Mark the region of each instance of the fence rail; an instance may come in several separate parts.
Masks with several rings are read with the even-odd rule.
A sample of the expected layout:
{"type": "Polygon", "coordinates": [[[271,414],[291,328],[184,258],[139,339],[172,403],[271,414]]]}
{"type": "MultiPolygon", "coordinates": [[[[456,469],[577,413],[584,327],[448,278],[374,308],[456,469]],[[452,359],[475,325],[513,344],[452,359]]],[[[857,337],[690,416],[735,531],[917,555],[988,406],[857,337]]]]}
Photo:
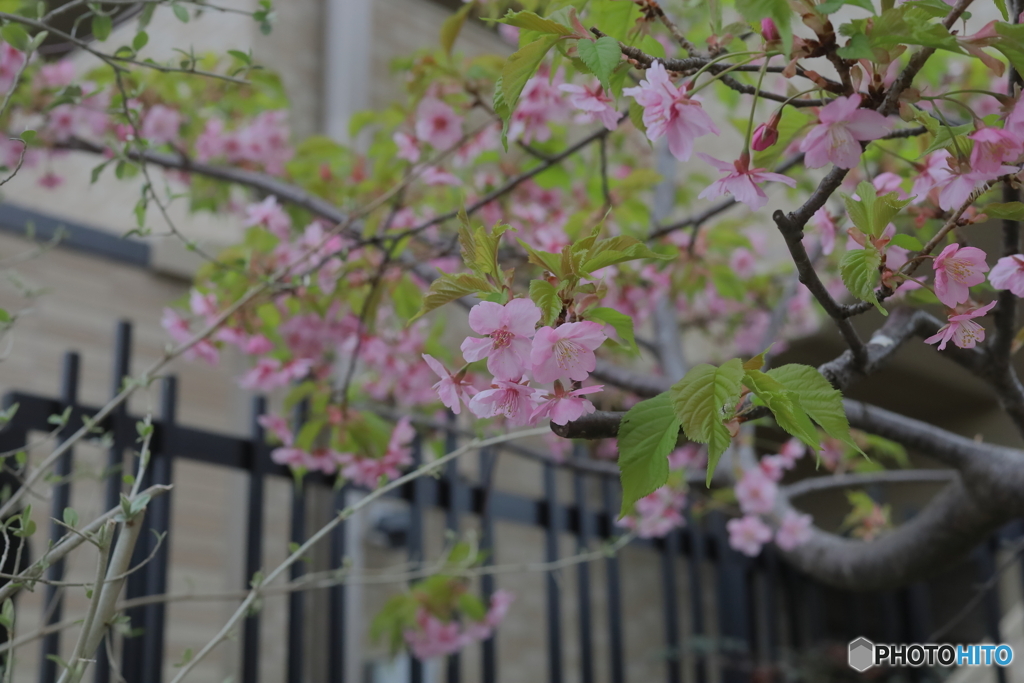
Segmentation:
{"type": "MultiPolygon", "coordinates": [[[[830,591],[784,566],[770,548],[754,561],[729,548],[723,515],[712,513],[698,520],[687,510],[688,525],[655,542],[642,541],[659,560],[665,680],[669,683],[798,680],[800,663],[793,652],[805,652],[828,636],[850,639],[861,634],[886,642],[921,642],[929,632],[929,594],[924,582],[903,590],[857,596],[830,591]],[[846,616],[834,627],[836,604],[846,616]]],[[[612,476],[542,464],[542,498],[532,499],[492,487],[498,449],[481,451],[478,481],[466,481],[451,463],[439,478],[421,477],[395,493],[412,509],[406,543],[409,561],[424,562],[426,511],[443,510],[446,528],[456,532],[467,515],[478,518],[483,550],[495,549],[495,521],[509,522],[543,529],[545,560],[557,561],[561,537],[574,536],[576,550],[584,551],[617,535],[614,521],[618,505],[618,485],[612,476]],[[571,479],[571,500],[559,500],[558,476],[571,479]]],[[[288,468],[273,462],[257,419],[267,408],[263,398],[253,400],[251,435],[242,438],[179,425],[176,419],[177,385],[174,376],[162,379],[160,410],[151,444],[151,461],[142,486],[174,483],[174,462],[185,459],[247,473],[244,586],[262,566],[267,477],[292,478],[288,468]]],[[[628,669],[623,594],[624,579],[618,556],[602,559],[604,586],[599,585],[586,562],[574,566],[578,665],[572,676],[581,681],[626,682],[628,669]],[[596,623],[591,605],[601,590],[606,622],[596,623]],[[596,631],[604,629],[605,652],[595,647],[596,631]]],[[[326,632],[311,634],[301,591],[288,598],[287,683],[310,680],[303,644],[313,637],[326,648],[328,683],[345,681],[346,662],[361,655],[350,646],[345,615],[353,587],[340,583],[328,589],[326,632]]],[[[80,360],[75,352],[65,355],[60,396],[55,399],[17,391],[4,396],[4,405],[20,404],[16,416],[0,434],[0,451],[22,448],[31,432],[52,430],[49,418],[71,408],[62,437],[99,408],[78,404],[80,360]]],[[[161,683],[165,659],[165,607],[161,602],[129,609],[131,625],[142,634],[122,639],[120,673],[128,683],[161,683]]],[[[153,557],[127,581],[126,598],[165,594],[170,570],[168,544],[159,545],[156,534],[190,533],[189,529],[171,529],[172,493],[152,500],[133,565],[153,557]]],[[[563,587],[554,571],[545,579],[546,670],[550,683],[567,680],[563,587]]],[[[99,426],[111,434],[105,501],[108,508],[117,506],[123,485],[121,466],[125,452],[135,444],[137,418],[122,407],[99,426]]],[[[260,616],[258,612],[245,620],[240,639],[240,681],[250,683],[260,681],[260,616]]],[[[444,680],[500,680],[496,639],[481,643],[480,672],[467,672],[458,654],[448,658],[444,680]]],[[[310,531],[303,492],[311,485],[334,485],[323,475],[309,475],[303,487],[292,487],[290,540],[301,543],[310,531]]],[[[54,487],[51,516],[60,520],[71,496],[74,453],[71,449],[55,466],[62,481],[54,487]]],[[[122,321],[116,334],[113,392],[117,392],[130,369],[131,326],[122,321]]],[[[61,634],[57,631],[42,639],[38,681],[53,683],[60,673],[52,656],[60,652],[61,634]]],[[[998,586],[989,592],[982,604],[985,635],[1000,642],[998,586]]],[[[993,577],[998,538],[980,547],[974,557],[979,582],[993,577]]],[[[339,525],[328,540],[331,568],[343,566],[348,523],[339,525]]],[[[62,620],[62,597],[51,585],[46,587],[47,624],[62,620]]],[[[98,657],[95,676],[97,683],[113,681],[109,659],[98,657]]],[[[484,597],[495,590],[495,576],[484,574],[479,584],[484,597]]],[[[61,562],[47,568],[47,580],[60,581],[65,571],[61,562]]],[[[425,680],[425,668],[413,661],[409,676],[414,683],[425,680]]],[[[346,489],[333,493],[332,508],[344,508],[346,489]]],[[[446,435],[447,450],[456,448],[459,436],[452,428],[446,435]]],[[[928,681],[928,671],[908,669],[911,680],[928,681]]],[[[290,579],[300,578],[304,564],[294,564],[290,579]]],[[[417,439],[413,455],[419,463],[423,454],[417,439]]],[[[63,530],[54,523],[49,537],[58,538],[63,530]]],[[[1021,534],[1016,525],[1001,536],[1021,534]]]]}

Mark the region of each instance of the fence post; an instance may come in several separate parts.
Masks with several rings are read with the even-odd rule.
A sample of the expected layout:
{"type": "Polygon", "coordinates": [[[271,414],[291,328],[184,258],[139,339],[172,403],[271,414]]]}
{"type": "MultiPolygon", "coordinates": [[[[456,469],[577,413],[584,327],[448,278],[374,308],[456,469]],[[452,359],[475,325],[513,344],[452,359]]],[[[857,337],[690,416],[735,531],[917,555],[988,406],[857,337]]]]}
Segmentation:
{"type": "MultiPolygon", "coordinates": [[[[485,566],[495,564],[494,552],[495,548],[492,501],[493,476],[497,461],[497,455],[493,450],[485,448],[480,450],[479,461],[482,499],[481,504],[481,550],[486,553],[485,566]]],[[[482,681],[497,681],[496,639],[493,634],[482,643],[482,681]]],[[[483,597],[486,601],[495,590],[495,577],[491,574],[484,574],[481,578],[481,591],[483,597]]]]}
{"type": "MultiPolygon", "coordinates": [[[[610,673],[611,683],[625,683],[624,651],[622,627],[621,584],[618,554],[609,557],[605,560],[607,583],[610,673]]],[[[607,476],[602,476],[602,494],[605,516],[607,523],[607,537],[612,538],[616,527],[615,522],[618,516],[618,508],[613,480],[607,476]]]]}
{"type": "MultiPolygon", "coordinates": [[[[554,570],[546,572],[547,599],[548,653],[549,679],[550,683],[561,683],[563,679],[561,635],[561,592],[554,570]]],[[[558,533],[561,527],[561,516],[557,498],[556,473],[554,465],[549,462],[543,465],[543,485],[546,503],[545,561],[554,562],[559,558],[558,533]]]]}
{"type": "MultiPolygon", "coordinates": [[[[458,535],[460,524],[460,515],[465,508],[463,498],[463,487],[460,481],[458,470],[458,460],[450,462],[446,467],[444,474],[444,481],[447,486],[446,530],[458,535]]],[[[455,653],[447,657],[447,683],[458,683],[461,679],[461,657],[459,653],[455,653]]],[[[457,447],[457,434],[453,428],[455,415],[449,411],[448,416],[449,427],[445,434],[445,452],[453,452],[457,447]]]]}
{"type": "MultiPolygon", "coordinates": [[[[63,520],[63,513],[70,503],[70,483],[67,479],[72,472],[73,456],[73,448],[69,448],[55,464],[54,473],[63,480],[55,486],[51,509],[51,517],[56,520],[63,520]]],[[[60,397],[61,407],[74,409],[77,402],[80,368],[80,358],[77,353],[67,352],[64,357],[60,397]]],[[[54,632],[44,637],[41,649],[40,682],[51,683],[57,679],[57,663],[52,657],[59,654],[60,644],[60,632],[54,632]]],[[[46,585],[44,607],[47,611],[44,621],[48,625],[61,621],[62,615],[63,592],[57,585],[46,585]]],[[[51,581],[63,580],[65,563],[60,559],[48,568],[46,578],[51,581]]],[[[70,415],[58,438],[62,441],[68,438],[74,431],[73,419],[70,415]]],[[[64,534],[63,527],[52,521],[51,526],[51,541],[56,544],[64,534]]]]}
{"type": "MultiPolygon", "coordinates": [[[[243,578],[243,587],[249,587],[255,575],[261,569],[263,561],[263,533],[264,477],[269,458],[264,431],[259,419],[266,411],[266,399],[261,396],[253,399],[252,410],[251,436],[248,467],[249,471],[249,485],[247,507],[247,525],[245,574],[243,578]]],[[[257,683],[259,670],[259,638],[260,614],[258,611],[247,616],[243,624],[242,649],[242,683],[257,683]]]]}
{"type": "MultiPolygon", "coordinates": [[[[590,565],[582,561],[577,568],[581,677],[582,683],[592,683],[594,676],[592,630],[590,565]]],[[[592,526],[592,519],[589,513],[586,499],[587,489],[587,481],[581,473],[575,472],[573,476],[574,495],[577,514],[577,540],[576,549],[579,554],[589,551],[590,540],[595,536],[592,526]]],[[[573,457],[580,457],[583,452],[581,444],[575,444],[573,457]]]]}

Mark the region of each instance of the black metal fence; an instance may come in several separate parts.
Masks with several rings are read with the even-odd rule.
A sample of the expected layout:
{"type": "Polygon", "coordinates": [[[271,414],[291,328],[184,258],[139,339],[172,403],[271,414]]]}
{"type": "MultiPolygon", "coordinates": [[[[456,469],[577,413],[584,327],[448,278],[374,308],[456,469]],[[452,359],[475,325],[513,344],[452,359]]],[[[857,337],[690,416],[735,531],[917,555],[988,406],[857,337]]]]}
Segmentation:
{"type": "MultiPolygon", "coordinates": [[[[968,579],[951,595],[944,583],[921,583],[898,591],[855,595],[825,588],[788,569],[769,547],[756,561],[734,552],[728,545],[724,517],[716,513],[696,517],[688,510],[688,525],[655,542],[636,541],[660,567],[660,597],[649,607],[662,612],[662,671],[667,682],[813,681],[858,680],[845,665],[845,643],[861,634],[879,642],[923,642],[942,619],[976,595],[970,584],[993,580],[999,540],[1021,535],[1016,526],[981,546],[967,565],[968,579]]],[[[534,500],[489,486],[497,451],[480,452],[480,480],[468,481],[451,466],[440,478],[421,477],[398,494],[411,507],[406,546],[410,562],[424,561],[424,520],[427,509],[444,510],[447,529],[457,530],[468,515],[478,519],[483,549],[495,548],[495,520],[543,528],[546,560],[558,560],[560,537],[573,535],[577,549],[588,549],[617,535],[618,484],[613,476],[543,464],[541,498],[534,500]],[[558,500],[558,477],[571,479],[572,500],[558,500]]],[[[624,577],[618,557],[608,556],[599,582],[586,562],[564,570],[574,572],[577,614],[563,614],[563,584],[553,570],[545,578],[544,653],[515,653],[530,658],[545,656],[548,681],[626,681],[629,666],[624,630],[631,628],[623,607],[624,577]],[[578,666],[566,667],[564,621],[574,620],[578,666]],[[597,621],[591,607],[599,590],[605,618],[597,621]]],[[[263,399],[253,401],[251,436],[239,438],[186,427],[176,421],[177,383],[173,377],[162,379],[162,405],[152,441],[151,462],[144,485],[174,483],[174,461],[184,458],[247,473],[248,486],[243,587],[262,568],[266,478],[291,476],[286,468],[273,462],[256,418],[266,409],[263,399]]],[[[346,602],[357,587],[340,584],[328,589],[327,630],[311,633],[301,592],[288,596],[286,681],[294,683],[311,679],[303,645],[311,638],[323,646],[329,683],[344,681],[348,658],[360,658],[347,637],[346,602]]],[[[31,432],[51,430],[50,417],[71,408],[66,433],[98,409],[78,404],[79,356],[66,354],[60,397],[50,398],[17,392],[5,396],[5,405],[21,404],[16,416],[0,434],[0,451],[21,448],[31,432]]],[[[160,683],[165,665],[165,606],[159,602],[128,610],[134,635],[121,641],[119,672],[128,683],[160,683]]],[[[168,547],[147,531],[140,538],[136,562],[153,557],[127,581],[127,598],[165,594],[168,584],[168,547]]],[[[126,450],[136,446],[136,418],[123,405],[100,426],[112,436],[105,499],[107,509],[117,506],[123,485],[121,468],[126,450]]],[[[993,587],[945,639],[1001,641],[998,585],[993,587]]],[[[502,636],[481,643],[480,669],[471,672],[457,654],[448,658],[444,676],[448,682],[501,680],[496,651],[502,636]]],[[[259,612],[246,619],[240,639],[240,681],[260,681],[259,612]]],[[[154,498],[144,524],[156,533],[189,534],[195,531],[170,527],[174,494],[154,498]]],[[[118,392],[131,364],[131,326],[121,322],[116,333],[113,393],[118,392]]],[[[54,491],[51,516],[59,520],[70,499],[74,451],[70,451],[57,463],[56,473],[63,478],[54,491]]],[[[310,531],[302,487],[293,487],[290,538],[300,544],[310,531]]],[[[61,674],[52,656],[61,651],[59,631],[44,638],[38,679],[51,683],[61,674]]],[[[339,525],[330,537],[330,566],[341,567],[346,547],[346,525],[339,525]]],[[[44,605],[46,624],[62,620],[61,595],[49,584],[44,605]]],[[[94,676],[97,683],[112,681],[110,660],[99,656],[94,676]]],[[[939,680],[924,668],[894,672],[902,680],[939,680]]],[[[495,576],[484,575],[479,590],[487,597],[495,588],[495,576]]],[[[47,578],[57,582],[64,574],[63,562],[47,569],[47,578]]],[[[415,661],[410,668],[411,681],[424,681],[424,668],[415,661]]],[[[345,490],[334,493],[334,509],[344,507],[345,490]]],[[[448,431],[448,450],[457,446],[458,434],[448,431]]],[[[295,563],[290,578],[300,578],[305,566],[295,563]]],[[[307,476],[307,486],[330,481],[307,476]]],[[[56,524],[50,532],[55,539],[63,534],[56,524]]]]}

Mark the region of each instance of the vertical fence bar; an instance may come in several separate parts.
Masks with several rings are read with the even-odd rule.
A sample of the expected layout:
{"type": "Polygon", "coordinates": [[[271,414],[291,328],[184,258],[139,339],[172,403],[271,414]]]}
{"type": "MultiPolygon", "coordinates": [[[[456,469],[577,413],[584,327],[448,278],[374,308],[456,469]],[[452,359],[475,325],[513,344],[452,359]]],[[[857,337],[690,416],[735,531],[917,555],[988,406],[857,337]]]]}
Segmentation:
{"type": "MultiPolygon", "coordinates": [[[[426,498],[426,487],[429,483],[421,476],[410,482],[409,496],[411,509],[407,548],[411,569],[417,569],[422,565],[424,558],[424,521],[426,498]]],[[[410,683],[423,683],[424,673],[422,664],[418,659],[410,657],[410,683]]],[[[423,463],[422,440],[418,433],[413,441],[413,468],[419,467],[423,463]]]]}
{"type": "MultiPolygon", "coordinates": [[[[621,585],[618,555],[612,555],[605,560],[608,613],[610,676],[611,683],[625,683],[624,653],[622,626],[621,585]]],[[[603,476],[601,480],[604,511],[608,526],[607,533],[610,538],[613,534],[618,513],[614,482],[611,477],[603,476]]]]}
{"type": "MultiPolygon", "coordinates": [[[[446,529],[454,534],[458,534],[460,523],[460,516],[464,508],[463,489],[460,482],[458,470],[458,460],[449,463],[445,468],[444,479],[447,485],[448,499],[448,505],[446,513],[446,529]]],[[[461,657],[459,653],[454,653],[447,658],[447,670],[446,674],[448,683],[458,683],[461,679],[461,657]]],[[[453,452],[457,447],[457,436],[454,429],[447,429],[445,442],[446,452],[453,452]]],[[[450,411],[448,417],[449,425],[453,425],[455,417],[450,411]]]]}
{"type": "MultiPolygon", "coordinates": [[[[68,449],[54,466],[54,472],[61,480],[54,488],[51,510],[51,518],[58,520],[63,519],[63,512],[70,504],[70,482],[68,478],[72,471],[73,449],[68,449]]],[[[61,406],[73,408],[77,402],[79,379],[80,358],[77,353],[69,352],[64,356],[60,396],[61,406]]],[[[60,642],[60,631],[45,635],[41,648],[40,682],[45,683],[53,683],[57,676],[57,663],[51,657],[59,654],[60,642]]],[[[57,586],[51,584],[46,586],[44,606],[47,611],[43,622],[48,625],[59,622],[62,617],[62,590],[57,586]]],[[[51,581],[63,580],[65,565],[64,560],[58,560],[47,569],[46,578],[51,581]]],[[[51,539],[54,544],[65,534],[63,528],[55,522],[51,524],[51,539]]],[[[58,437],[63,441],[75,431],[70,418],[58,437]]]]}
{"type": "MultiPolygon", "coordinates": [[[[548,658],[549,678],[550,683],[561,683],[563,679],[562,666],[560,587],[554,571],[549,571],[546,576],[547,593],[548,658]]],[[[559,557],[558,534],[560,527],[560,512],[557,500],[556,473],[554,466],[549,463],[544,463],[543,482],[546,505],[545,558],[547,562],[555,562],[559,557]]]]}
{"type": "MultiPolygon", "coordinates": [[[[330,587],[328,591],[329,608],[328,619],[328,683],[344,683],[345,678],[346,656],[346,606],[347,596],[345,583],[339,583],[330,587]]],[[[339,571],[344,564],[347,540],[347,522],[342,522],[332,530],[330,541],[330,569],[339,571]]],[[[346,486],[335,493],[334,504],[336,514],[345,508],[348,491],[346,486]]]]}
{"type": "MultiPolygon", "coordinates": [[[[304,666],[305,591],[292,591],[288,597],[288,638],[287,679],[288,683],[302,683],[304,666]]],[[[292,490],[290,539],[292,544],[303,544],[306,534],[306,492],[308,488],[305,477],[302,482],[297,482],[292,490]]],[[[305,562],[300,559],[289,567],[289,577],[292,582],[300,579],[306,572],[305,562]]]]}
{"type": "Polygon", "coordinates": [[[723,683],[746,683],[749,679],[749,638],[750,634],[748,588],[746,578],[746,561],[728,545],[724,516],[718,513],[711,515],[717,558],[718,593],[720,647],[723,655],[722,676],[723,683]]]}
{"type": "MultiPolygon", "coordinates": [[[[591,601],[591,586],[590,567],[588,563],[580,562],[577,568],[577,591],[579,606],[580,669],[582,683],[591,683],[594,679],[593,648],[591,601]]],[[[589,550],[590,541],[595,535],[592,526],[592,519],[588,511],[587,500],[587,482],[583,475],[577,472],[573,476],[574,496],[578,519],[577,552],[582,554],[589,550]]],[[[578,444],[575,449],[577,457],[583,455],[578,444]]]]}
{"type": "MultiPolygon", "coordinates": [[[[996,551],[998,547],[998,536],[993,536],[988,539],[978,551],[978,559],[979,581],[984,585],[991,581],[993,585],[986,593],[984,597],[984,617],[987,633],[993,644],[999,644],[1003,642],[1000,623],[1001,615],[999,593],[999,578],[997,574],[996,551]]],[[[998,683],[1007,683],[1007,677],[1006,668],[1002,666],[994,666],[998,683]]]]}
{"type": "MultiPolygon", "coordinates": [[[[106,491],[105,509],[111,509],[118,506],[122,492],[124,451],[129,444],[130,434],[128,420],[127,403],[123,402],[111,414],[110,428],[113,435],[113,444],[109,450],[107,465],[108,475],[106,491]]],[[[124,379],[130,376],[130,367],[132,336],[132,326],[128,320],[120,320],[116,328],[112,383],[112,395],[116,396],[120,393],[124,379]]],[[[106,654],[107,650],[105,643],[101,643],[95,666],[95,683],[108,683],[111,675],[111,664],[106,654]]],[[[106,641],[112,633],[108,629],[106,641]]]]}
{"type": "MultiPolygon", "coordinates": [[[[494,564],[494,532],[491,489],[493,484],[493,477],[498,455],[492,449],[482,449],[479,456],[479,463],[481,487],[484,496],[481,512],[481,549],[486,555],[484,566],[494,564]]],[[[482,681],[497,681],[496,637],[493,635],[482,643],[482,681]]],[[[489,573],[481,576],[481,592],[484,600],[488,600],[495,589],[495,577],[489,573]]]]}
{"type": "MultiPolygon", "coordinates": [[[[152,500],[147,518],[151,532],[144,542],[140,542],[153,557],[145,569],[146,586],[145,595],[160,595],[166,593],[169,561],[169,534],[171,519],[171,491],[152,500]]],[[[176,419],[177,391],[177,379],[173,376],[164,378],[162,386],[160,431],[154,445],[150,460],[151,483],[157,485],[170,485],[173,478],[173,454],[171,450],[176,419]]],[[[149,683],[161,683],[164,659],[165,603],[156,603],[145,607],[143,618],[142,676],[139,680],[149,683]]]]}
{"type": "MultiPolygon", "coordinates": [[[[251,443],[249,469],[249,483],[247,509],[246,554],[243,586],[249,586],[255,574],[261,569],[263,560],[263,521],[265,470],[269,459],[264,430],[259,419],[266,411],[266,398],[257,396],[252,403],[251,443]]],[[[259,670],[259,642],[260,612],[257,611],[246,618],[243,624],[242,645],[242,683],[257,683],[259,670]]]]}
{"type": "Polygon", "coordinates": [[[672,530],[663,539],[661,551],[662,580],[664,600],[665,637],[666,651],[666,680],[670,683],[681,683],[682,672],[681,667],[681,651],[680,628],[678,616],[678,602],[676,578],[676,559],[680,551],[679,537],[676,530],[672,530]]]}
{"type": "MultiPolygon", "coordinates": [[[[703,571],[706,553],[705,537],[699,524],[693,517],[688,506],[686,514],[686,532],[688,536],[690,552],[688,567],[689,571],[688,575],[690,586],[690,598],[691,632],[693,636],[698,637],[704,636],[705,632],[703,603],[704,597],[703,582],[703,571]]],[[[701,640],[694,649],[695,655],[694,669],[696,683],[707,683],[707,658],[705,649],[701,640]]]]}

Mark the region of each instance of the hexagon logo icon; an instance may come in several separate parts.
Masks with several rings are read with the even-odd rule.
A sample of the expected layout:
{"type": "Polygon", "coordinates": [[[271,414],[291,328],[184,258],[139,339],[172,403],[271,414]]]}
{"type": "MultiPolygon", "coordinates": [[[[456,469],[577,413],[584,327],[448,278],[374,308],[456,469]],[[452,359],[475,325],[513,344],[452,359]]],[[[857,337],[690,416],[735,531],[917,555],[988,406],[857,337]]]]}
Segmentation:
{"type": "Polygon", "coordinates": [[[873,666],[874,660],[874,644],[870,641],[863,637],[860,637],[849,643],[848,663],[850,667],[859,672],[863,672],[873,666]]]}

